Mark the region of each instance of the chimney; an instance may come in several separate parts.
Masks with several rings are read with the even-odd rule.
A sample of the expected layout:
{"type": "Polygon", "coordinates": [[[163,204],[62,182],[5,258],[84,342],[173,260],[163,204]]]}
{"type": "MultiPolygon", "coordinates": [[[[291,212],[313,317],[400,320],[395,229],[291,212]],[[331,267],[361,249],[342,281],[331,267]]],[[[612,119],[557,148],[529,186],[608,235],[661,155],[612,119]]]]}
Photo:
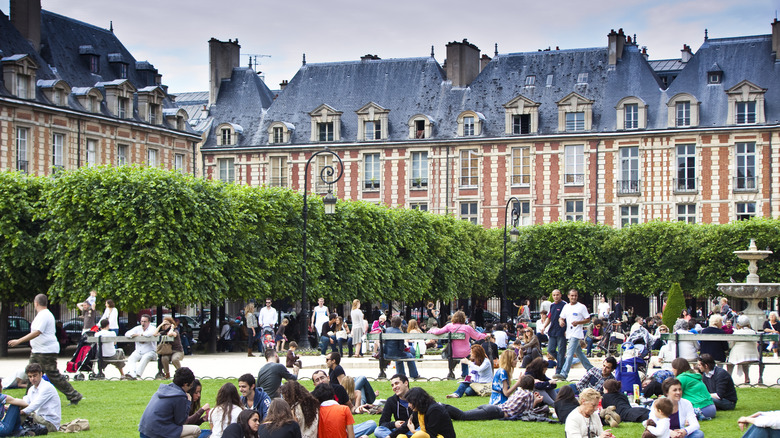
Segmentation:
{"type": "Polygon", "coordinates": [[[641,51],[642,56],[646,59],[644,60],[649,60],[649,55],[646,46],[642,46],[641,51]]]}
{"type": "Polygon", "coordinates": [[[480,66],[479,71],[481,72],[487,65],[491,60],[491,58],[485,54],[482,54],[481,58],[480,59],[480,66]]]}
{"type": "Polygon", "coordinates": [[[41,0],[10,0],[10,19],[11,23],[18,31],[22,36],[28,40],[36,51],[40,51],[41,25],[41,0]]]}
{"type": "Polygon", "coordinates": [[[284,90],[288,84],[288,80],[284,80],[279,84],[280,86],[280,90],[284,90]]]}
{"type": "Polygon", "coordinates": [[[209,105],[216,103],[216,99],[218,95],[222,79],[228,79],[231,77],[233,68],[238,67],[240,59],[240,46],[237,39],[226,42],[211,38],[209,42],[210,72],[210,82],[209,105]]]}
{"type": "Polygon", "coordinates": [[[480,51],[477,46],[470,43],[465,39],[461,42],[452,42],[447,44],[446,73],[448,78],[452,83],[454,87],[467,87],[479,73],[480,69],[480,51]]]}
{"type": "Polygon", "coordinates": [[[684,44],[682,49],[681,52],[681,62],[685,64],[686,63],[693,57],[693,53],[692,52],[691,47],[686,44],[684,44]]]}
{"type": "Polygon", "coordinates": [[[381,60],[381,58],[377,55],[367,54],[361,57],[361,61],[374,60],[381,60]]]}
{"type": "Polygon", "coordinates": [[[776,17],[772,24],[772,50],[775,55],[777,61],[777,54],[780,53],[780,23],[776,17]]]}
{"type": "Polygon", "coordinates": [[[608,45],[609,65],[616,65],[617,61],[622,59],[622,55],[624,46],[626,42],[626,38],[622,28],[615,32],[613,28],[608,35],[608,45]]]}

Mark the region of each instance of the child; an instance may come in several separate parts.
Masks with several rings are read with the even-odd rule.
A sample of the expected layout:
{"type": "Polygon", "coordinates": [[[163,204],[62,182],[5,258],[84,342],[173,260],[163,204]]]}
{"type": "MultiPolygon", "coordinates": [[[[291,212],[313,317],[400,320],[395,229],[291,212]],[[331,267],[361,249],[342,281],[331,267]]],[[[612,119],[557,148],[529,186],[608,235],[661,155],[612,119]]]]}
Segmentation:
{"type": "Polygon", "coordinates": [[[276,343],[278,352],[282,352],[284,349],[284,345],[287,340],[285,333],[286,328],[290,321],[286,318],[284,318],[276,333],[275,338],[276,343]]]}
{"type": "Polygon", "coordinates": [[[645,430],[642,435],[642,438],[670,438],[670,422],[669,418],[673,411],[673,404],[668,398],[662,397],[657,400],[653,405],[654,414],[658,419],[657,425],[651,418],[642,423],[645,425],[645,430]]]}
{"type": "Polygon", "coordinates": [[[298,346],[297,342],[291,341],[289,344],[289,349],[287,353],[286,360],[286,364],[287,368],[291,368],[297,366],[298,368],[302,368],[300,357],[295,355],[295,352],[298,346]]]}
{"type": "Polygon", "coordinates": [[[90,296],[86,299],[86,303],[93,309],[91,310],[96,310],[96,297],[97,293],[95,289],[90,291],[90,296]]]}

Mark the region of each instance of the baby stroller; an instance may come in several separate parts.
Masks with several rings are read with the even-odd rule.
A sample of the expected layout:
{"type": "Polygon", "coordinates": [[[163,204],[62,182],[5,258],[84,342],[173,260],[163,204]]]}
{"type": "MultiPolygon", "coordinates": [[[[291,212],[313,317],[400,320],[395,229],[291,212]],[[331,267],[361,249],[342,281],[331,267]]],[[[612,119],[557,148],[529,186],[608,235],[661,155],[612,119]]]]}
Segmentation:
{"type": "Polygon", "coordinates": [[[76,373],[74,380],[79,381],[86,380],[82,373],[89,372],[89,378],[92,379],[95,375],[92,364],[96,357],[97,349],[91,344],[87,343],[87,334],[94,334],[94,332],[85,332],[80,338],[75,352],[71,360],[66,365],[66,372],[71,373],[76,373]]]}
{"type": "Polygon", "coordinates": [[[620,356],[620,345],[624,342],[626,338],[623,332],[621,321],[617,320],[613,320],[604,328],[605,332],[603,338],[597,345],[601,350],[605,351],[607,356],[620,356]]]}
{"type": "Polygon", "coordinates": [[[622,391],[628,394],[632,394],[634,384],[640,385],[646,374],[647,370],[647,362],[643,357],[645,346],[641,344],[634,344],[627,342],[621,345],[623,352],[622,357],[618,362],[618,366],[615,372],[615,376],[616,380],[620,381],[622,386],[622,391]]]}

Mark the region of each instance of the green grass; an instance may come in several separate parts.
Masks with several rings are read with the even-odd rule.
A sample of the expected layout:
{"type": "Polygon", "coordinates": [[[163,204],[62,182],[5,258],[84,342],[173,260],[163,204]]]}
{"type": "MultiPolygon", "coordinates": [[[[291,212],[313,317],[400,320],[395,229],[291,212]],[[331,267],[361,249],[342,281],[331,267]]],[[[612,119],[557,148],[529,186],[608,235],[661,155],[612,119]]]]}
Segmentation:
{"type": "MultiPolygon", "coordinates": [[[[80,381],[71,384],[86,397],[77,407],[67,406],[67,401],[61,395],[63,423],[78,418],[87,418],[92,429],[79,435],[86,437],[138,437],[137,426],[142,413],[151,396],[160,385],[161,381],[80,381]]],[[[716,419],[701,424],[707,438],[731,438],[741,436],[736,420],[741,416],[751,414],[757,411],[776,409],[776,401],[780,395],[780,388],[738,388],[739,401],[737,410],[729,412],[720,411],[716,419]]],[[[509,437],[538,438],[564,437],[563,425],[556,424],[513,422],[496,420],[488,422],[455,422],[456,433],[461,437],[478,438],[509,437]]],[[[444,398],[456,388],[456,382],[412,382],[413,386],[423,387],[438,400],[450,403],[464,410],[470,409],[487,402],[488,398],[472,397],[448,400],[444,398]]],[[[643,430],[640,424],[626,423],[612,430],[617,438],[638,438],[643,430]]],[[[203,400],[213,405],[218,388],[228,380],[203,380],[203,400]]],[[[380,391],[380,398],[386,398],[392,395],[389,382],[372,382],[374,389],[380,391]]],[[[379,416],[356,415],[356,421],[361,422],[371,418],[378,422],[379,416]]],[[[7,393],[20,398],[24,390],[12,390],[7,393]]],[[[312,389],[311,380],[301,382],[308,388],[312,389]]]]}

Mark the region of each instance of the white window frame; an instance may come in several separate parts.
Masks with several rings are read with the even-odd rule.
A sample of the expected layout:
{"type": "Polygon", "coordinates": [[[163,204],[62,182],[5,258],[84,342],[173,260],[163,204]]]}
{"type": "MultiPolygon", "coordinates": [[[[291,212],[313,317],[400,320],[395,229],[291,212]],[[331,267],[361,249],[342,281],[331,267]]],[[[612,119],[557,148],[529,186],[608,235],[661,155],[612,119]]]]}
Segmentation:
{"type": "Polygon", "coordinates": [[[463,116],[463,136],[475,136],[475,117],[471,116],[463,116]]]}
{"type": "Polygon", "coordinates": [[[96,166],[98,162],[97,158],[98,140],[92,139],[86,139],[86,150],[85,163],[87,167],[92,167],[96,166]]]}
{"type": "Polygon", "coordinates": [[[29,146],[30,128],[24,127],[16,127],[16,162],[15,169],[27,173],[30,167],[29,158],[30,149],[29,146]]]}
{"type": "Polygon", "coordinates": [[[683,222],[692,224],[696,223],[696,204],[690,203],[678,203],[677,206],[677,220],[683,222]]]}
{"type": "Polygon", "coordinates": [[[461,201],[460,204],[460,219],[463,220],[469,221],[474,224],[478,224],[479,218],[479,203],[476,201],[461,201]]]}
{"type": "Polygon", "coordinates": [[[269,159],[270,174],[269,185],[273,187],[287,187],[287,156],[271,156],[269,159]]]}
{"type": "Polygon", "coordinates": [[[691,102],[686,100],[687,101],[680,101],[675,104],[675,127],[691,127],[691,102]]]}
{"type": "Polygon", "coordinates": [[[184,154],[181,154],[178,153],[174,154],[174,170],[181,171],[179,172],[184,173],[184,154]]]}
{"type": "Polygon", "coordinates": [[[477,149],[462,149],[459,154],[460,168],[460,187],[477,187],[479,184],[479,158],[477,149]]]}
{"type": "Polygon", "coordinates": [[[129,162],[128,151],[129,153],[129,146],[125,144],[117,144],[117,166],[126,166],[129,162]]]}
{"type": "Polygon", "coordinates": [[[627,205],[620,205],[620,212],[621,228],[625,228],[631,225],[638,224],[639,222],[639,205],[629,204],[627,205]]]}
{"type": "Polygon", "coordinates": [[[757,215],[757,206],[756,202],[738,202],[735,204],[736,218],[738,220],[747,220],[757,215]]]}
{"type": "Polygon", "coordinates": [[[734,189],[738,191],[755,191],[758,187],[758,182],[756,173],[758,160],[756,142],[739,142],[735,144],[735,168],[734,189]]]}
{"type": "Polygon", "coordinates": [[[521,200],[521,201],[513,203],[513,209],[517,209],[519,213],[518,220],[518,226],[527,226],[533,224],[530,205],[532,203],[528,200],[521,200]]]}
{"type": "Polygon", "coordinates": [[[735,102],[735,124],[742,125],[751,125],[757,123],[757,105],[756,101],[744,101],[740,102],[735,102]]]}
{"type": "Polygon", "coordinates": [[[55,171],[62,169],[64,169],[64,158],[65,138],[65,134],[59,133],[53,133],[52,138],[52,165],[55,171]]]}
{"type": "Polygon", "coordinates": [[[413,189],[424,189],[428,187],[428,151],[411,151],[411,174],[410,187],[413,189]]]}
{"type": "Polygon", "coordinates": [[[566,199],[564,203],[565,221],[585,221],[585,207],[583,199],[566,199]]]}
{"type": "Polygon", "coordinates": [[[381,124],[380,120],[368,120],[364,122],[364,133],[366,141],[374,141],[382,139],[381,124]]]}
{"type": "Polygon", "coordinates": [[[410,202],[409,204],[409,208],[415,210],[426,211],[427,213],[428,209],[428,203],[426,202],[410,202]]]}
{"type": "Polygon", "coordinates": [[[696,144],[677,144],[675,147],[677,164],[676,165],[676,174],[674,191],[679,192],[697,192],[696,144]]]}
{"type": "Polygon", "coordinates": [[[364,178],[363,185],[363,191],[376,191],[381,189],[381,158],[380,153],[365,153],[363,156],[363,174],[364,178]]]}
{"type": "Polygon", "coordinates": [[[618,189],[618,194],[639,194],[640,190],[639,171],[639,146],[619,147],[620,167],[620,172],[621,178],[618,189]]]}
{"type": "Polygon", "coordinates": [[[531,180],[531,164],[530,147],[526,146],[524,147],[518,147],[512,148],[511,167],[512,172],[511,185],[514,186],[530,186],[531,180]]]}
{"type": "Polygon", "coordinates": [[[318,129],[317,137],[319,142],[331,142],[335,141],[335,125],[333,121],[327,122],[317,122],[317,131],[318,129]]]}
{"type": "Polygon", "coordinates": [[[156,149],[152,148],[148,148],[147,151],[147,163],[148,167],[157,167],[159,164],[159,151],[156,149]]]}
{"type": "Polygon", "coordinates": [[[576,111],[574,112],[566,112],[565,117],[565,132],[579,132],[585,130],[585,111],[576,111]]]}
{"type": "Polygon", "coordinates": [[[639,104],[635,103],[631,103],[624,106],[624,129],[629,130],[637,129],[640,127],[639,118],[639,104]]]}
{"type": "Polygon", "coordinates": [[[227,183],[233,183],[235,180],[235,163],[234,158],[217,158],[217,174],[220,181],[227,183]]]}
{"type": "Polygon", "coordinates": [[[584,185],[585,179],[585,166],[584,145],[566,145],[564,148],[564,164],[565,168],[564,179],[564,185],[584,185]]]}

